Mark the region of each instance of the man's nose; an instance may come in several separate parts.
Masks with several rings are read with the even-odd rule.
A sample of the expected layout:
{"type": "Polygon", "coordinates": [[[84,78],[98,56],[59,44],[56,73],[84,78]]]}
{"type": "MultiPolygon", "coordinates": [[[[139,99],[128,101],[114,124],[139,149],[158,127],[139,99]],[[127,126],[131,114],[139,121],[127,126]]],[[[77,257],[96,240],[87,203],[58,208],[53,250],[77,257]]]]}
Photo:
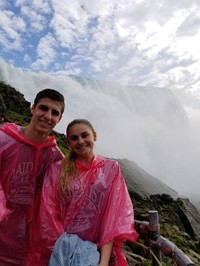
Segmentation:
{"type": "Polygon", "coordinates": [[[50,119],[49,120],[52,118],[52,114],[50,109],[47,111],[46,111],[45,115],[46,119],[50,119]]]}

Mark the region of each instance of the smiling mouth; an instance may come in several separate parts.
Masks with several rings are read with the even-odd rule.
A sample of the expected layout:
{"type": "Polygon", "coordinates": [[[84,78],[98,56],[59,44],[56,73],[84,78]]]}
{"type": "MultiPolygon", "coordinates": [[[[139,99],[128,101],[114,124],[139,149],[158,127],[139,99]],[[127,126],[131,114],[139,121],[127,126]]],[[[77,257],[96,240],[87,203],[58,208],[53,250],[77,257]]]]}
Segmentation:
{"type": "Polygon", "coordinates": [[[87,145],[79,147],[78,146],[78,150],[82,151],[83,150],[84,150],[89,146],[87,145]]]}
{"type": "Polygon", "coordinates": [[[45,126],[51,126],[51,123],[46,122],[48,121],[40,120],[40,123],[45,126]]]}

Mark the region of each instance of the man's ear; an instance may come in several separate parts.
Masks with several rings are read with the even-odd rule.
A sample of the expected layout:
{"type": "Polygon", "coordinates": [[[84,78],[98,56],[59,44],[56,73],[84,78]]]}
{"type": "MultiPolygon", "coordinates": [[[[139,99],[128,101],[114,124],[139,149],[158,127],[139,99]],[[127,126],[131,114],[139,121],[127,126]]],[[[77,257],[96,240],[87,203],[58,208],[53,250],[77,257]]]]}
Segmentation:
{"type": "Polygon", "coordinates": [[[61,114],[58,122],[56,123],[60,122],[61,118],[62,118],[62,114],[61,114]]]}
{"type": "Polygon", "coordinates": [[[33,104],[30,109],[31,114],[33,115],[33,111],[35,108],[34,104],[33,104]]]}

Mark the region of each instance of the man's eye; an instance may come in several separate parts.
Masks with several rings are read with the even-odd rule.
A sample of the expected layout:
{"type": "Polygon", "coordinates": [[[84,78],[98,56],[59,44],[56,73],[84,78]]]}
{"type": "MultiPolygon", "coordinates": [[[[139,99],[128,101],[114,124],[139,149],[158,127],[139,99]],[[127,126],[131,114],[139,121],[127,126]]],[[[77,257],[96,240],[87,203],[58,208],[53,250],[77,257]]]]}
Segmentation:
{"type": "Polygon", "coordinates": [[[47,106],[43,105],[39,105],[39,109],[43,111],[48,111],[49,108],[47,106]]]}
{"type": "Polygon", "coordinates": [[[60,112],[56,110],[52,110],[52,115],[55,116],[59,116],[60,114],[60,112]]]}

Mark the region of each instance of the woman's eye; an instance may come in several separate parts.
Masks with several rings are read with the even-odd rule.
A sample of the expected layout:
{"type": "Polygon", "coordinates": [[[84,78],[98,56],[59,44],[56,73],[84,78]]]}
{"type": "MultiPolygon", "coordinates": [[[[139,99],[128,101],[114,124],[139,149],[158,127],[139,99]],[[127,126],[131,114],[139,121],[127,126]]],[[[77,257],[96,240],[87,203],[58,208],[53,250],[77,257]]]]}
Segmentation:
{"type": "Polygon", "coordinates": [[[86,133],[82,135],[82,138],[86,138],[90,135],[87,133],[86,133]]]}
{"type": "Polygon", "coordinates": [[[77,140],[79,138],[75,136],[73,136],[69,138],[71,139],[69,140],[77,140]]]}

